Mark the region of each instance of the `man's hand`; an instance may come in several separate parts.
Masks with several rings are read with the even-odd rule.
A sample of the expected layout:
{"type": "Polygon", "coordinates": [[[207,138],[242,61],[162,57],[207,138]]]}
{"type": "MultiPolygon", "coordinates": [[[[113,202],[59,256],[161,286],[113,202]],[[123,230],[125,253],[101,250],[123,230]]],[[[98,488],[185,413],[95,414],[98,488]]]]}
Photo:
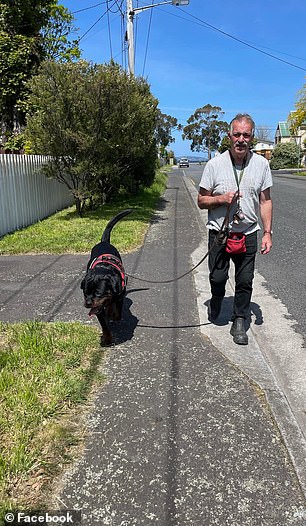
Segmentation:
{"type": "MultiPolygon", "coordinates": [[[[238,196],[238,192],[231,191],[219,196],[220,201],[222,201],[222,204],[229,205],[237,201],[238,196]]],[[[242,197],[242,195],[240,191],[239,193],[239,197],[242,197]]]]}
{"type": "Polygon", "coordinates": [[[272,247],[272,235],[269,233],[264,233],[262,240],[261,247],[261,254],[268,254],[270,251],[272,247]]]}

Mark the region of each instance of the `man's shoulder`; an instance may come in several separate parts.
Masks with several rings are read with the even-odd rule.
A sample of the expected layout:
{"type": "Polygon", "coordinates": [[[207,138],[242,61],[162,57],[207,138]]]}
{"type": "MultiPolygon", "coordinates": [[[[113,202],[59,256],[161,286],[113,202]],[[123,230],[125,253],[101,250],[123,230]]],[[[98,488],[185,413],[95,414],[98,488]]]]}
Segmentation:
{"type": "Polygon", "coordinates": [[[207,162],[207,166],[208,165],[212,167],[218,166],[228,162],[229,160],[229,154],[228,150],[220,154],[216,155],[207,162]]]}

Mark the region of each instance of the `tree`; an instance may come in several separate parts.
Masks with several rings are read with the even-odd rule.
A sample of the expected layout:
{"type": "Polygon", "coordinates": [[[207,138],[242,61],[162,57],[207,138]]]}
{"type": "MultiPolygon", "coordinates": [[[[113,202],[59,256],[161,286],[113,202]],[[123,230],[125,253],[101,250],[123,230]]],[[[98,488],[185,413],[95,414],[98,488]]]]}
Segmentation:
{"type": "Polygon", "coordinates": [[[13,37],[6,33],[0,31],[0,104],[1,120],[3,124],[3,128],[10,133],[17,127],[17,123],[24,124],[24,116],[19,106],[20,100],[24,97],[25,91],[25,83],[28,79],[31,73],[35,70],[39,63],[39,51],[36,46],[36,39],[32,37],[26,37],[22,35],[16,35],[13,37]]]}
{"type": "Polygon", "coordinates": [[[210,160],[212,151],[217,149],[224,133],[226,133],[228,129],[228,124],[224,121],[220,120],[220,116],[224,114],[224,113],[220,107],[208,104],[197,109],[194,114],[189,117],[187,121],[188,125],[183,128],[183,139],[187,139],[192,141],[191,150],[199,152],[202,151],[208,153],[208,157],[210,160]]]}
{"type": "Polygon", "coordinates": [[[35,153],[49,155],[50,159],[45,168],[46,174],[64,183],[73,194],[78,214],[82,215],[86,200],[99,194],[104,202],[108,201],[122,188],[130,192],[136,192],[141,185],[149,185],[154,180],[156,156],[156,142],[154,137],[157,107],[157,101],[150,92],[149,86],[144,80],[131,77],[121,70],[120,66],[113,63],[109,65],[97,65],[82,61],[75,63],[65,63],[45,62],[42,66],[39,74],[30,81],[30,102],[33,109],[27,120],[26,135],[33,145],[35,153]]]}
{"type": "Polygon", "coordinates": [[[162,113],[158,108],[157,112],[156,131],[156,139],[158,144],[166,148],[170,143],[175,141],[171,134],[173,129],[177,128],[178,122],[177,124],[177,119],[169,115],[162,113]]]}
{"type": "Polygon", "coordinates": [[[297,135],[298,128],[306,119],[306,83],[300,91],[299,90],[298,99],[295,105],[296,110],[290,113],[288,119],[290,130],[293,135],[297,135]]]}
{"type": "Polygon", "coordinates": [[[220,145],[218,149],[219,153],[223,153],[228,150],[230,149],[230,140],[228,136],[229,135],[224,135],[224,136],[221,141],[220,145]]]}
{"type": "Polygon", "coordinates": [[[73,61],[80,58],[81,54],[79,46],[79,39],[70,39],[70,35],[72,35],[75,30],[74,23],[74,18],[67,8],[62,5],[55,5],[57,4],[51,6],[50,17],[46,25],[42,26],[40,33],[42,40],[42,44],[45,58],[62,62],[73,61]]]}
{"type": "Polygon", "coordinates": [[[57,5],[57,1],[50,0],[1,0],[0,7],[0,119],[2,123],[2,127],[7,136],[14,130],[18,129],[25,125],[25,115],[27,108],[27,91],[26,84],[32,75],[36,73],[41,62],[48,57],[66,60],[79,56],[77,41],[70,42],[68,38],[68,32],[72,27],[73,18],[66,8],[57,5]]]}
{"type": "Polygon", "coordinates": [[[258,142],[261,142],[270,141],[271,139],[270,131],[268,126],[264,125],[258,125],[257,127],[256,125],[256,130],[255,137],[258,142]]]}
{"type": "Polygon", "coordinates": [[[298,146],[295,143],[291,142],[289,143],[280,143],[275,146],[272,153],[270,164],[271,169],[295,168],[295,167],[299,166],[300,162],[300,154],[298,146]]]}

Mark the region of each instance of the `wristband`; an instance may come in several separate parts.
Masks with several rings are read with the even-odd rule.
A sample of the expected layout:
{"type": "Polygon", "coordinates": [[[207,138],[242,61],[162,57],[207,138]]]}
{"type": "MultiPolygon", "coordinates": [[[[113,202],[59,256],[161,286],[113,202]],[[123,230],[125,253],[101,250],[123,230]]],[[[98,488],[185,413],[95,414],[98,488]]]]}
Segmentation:
{"type": "Polygon", "coordinates": [[[264,234],[268,233],[266,234],[271,234],[272,236],[273,232],[272,230],[270,231],[264,231],[264,234]]]}

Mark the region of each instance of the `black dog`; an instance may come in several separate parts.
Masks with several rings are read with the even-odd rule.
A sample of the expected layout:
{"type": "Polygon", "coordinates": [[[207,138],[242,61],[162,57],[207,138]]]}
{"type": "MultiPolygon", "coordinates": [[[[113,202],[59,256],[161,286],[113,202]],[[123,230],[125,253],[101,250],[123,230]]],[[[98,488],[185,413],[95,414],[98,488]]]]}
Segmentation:
{"type": "Polygon", "coordinates": [[[124,217],[132,212],[130,208],[117,214],[114,218],[110,220],[105,229],[102,236],[101,242],[93,247],[85,276],[81,283],[81,288],[84,294],[84,304],[86,308],[90,309],[89,315],[96,315],[102,328],[101,345],[110,345],[112,342],[112,335],[108,323],[108,319],[115,320],[121,320],[123,301],[126,291],[126,278],[121,257],[118,251],[114,246],[110,244],[110,238],[111,232],[116,223],[124,217]]]}

